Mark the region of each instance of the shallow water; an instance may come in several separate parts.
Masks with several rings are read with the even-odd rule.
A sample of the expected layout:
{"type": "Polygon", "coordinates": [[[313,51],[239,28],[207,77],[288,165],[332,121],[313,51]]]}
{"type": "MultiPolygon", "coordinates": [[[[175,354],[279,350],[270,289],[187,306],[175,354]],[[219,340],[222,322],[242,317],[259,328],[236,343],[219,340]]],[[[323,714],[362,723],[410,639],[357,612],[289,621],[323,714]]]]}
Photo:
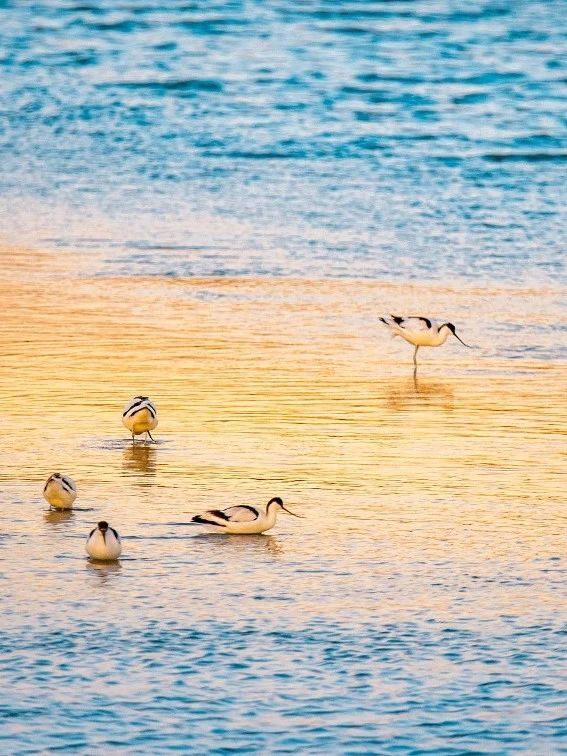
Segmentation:
{"type": "Polygon", "coordinates": [[[150,753],[516,753],[567,753],[565,498],[565,178],[565,0],[501,2],[282,0],[273,1],[0,0],[0,239],[2,313],[0,393],[4,445],[0,466],[0,676],[8,692],[0,703],[0,753],[150,753]],[[271,534],[255,537],[201,537],[188,523],[193,512],[234,503],[263,504],[276,494],[305,519],[282,516],[271,534]],[[439,350],[422,350],[415,376],[409,346],[389,337],[376,318],[384,312],[422,313],[453,321],[471,350],[452,340],[439,350]],[[156,446],[132,445],[119,421],[124,402],[141,391],[153,397],[160,415],[156,446]],[[117,565],[92,565],[84,555],[85,534],[103,517],[123,534],[124,556],[117,565]],[[80,493],[73,513],[48,512],[40,493],[45,480],[56,469],[74,476],[80,493]]]}
{"type": "Polygon", "coordinates": [[[552,288],[529,289],[426,286],[352,280],[115,278],[100,274],[96,258],[4,249],[2,356],[0,391],[4,435],[0,490],[1,674],[8,693],[1,704],[1,752],[191,752],[414,753],[559,753],[566,749],[565,694],[566,591],[564,475],[565,365],[556,346],[562,328],[560,291],[552,288]],[[376,313],[419,304],[429,312],[459,312],[459,330],[475,348],[468,351],[455,340],[424,354],[414,378],[410,348],[378,328],[376,313]],[[282,516],[271,534],[255,537],[198,536],[187,522],[204,507],[263,502],[277,494],[305,520],[282,516]],[[156,446],[132,445],[119,421],[123,403],[142,390],[156,401],[160,415],[156,446]],[[117,565],[93,565],[83,555],[85,534],[102,517],[123,533],[124,555],[117,565]],[[56,469],[72,474],[80,490],[73,513],[48,513],[40,492],[45,478],[56,469]]]}
{"type": "Polygon", "coordinates": [[[276,275],[362,277],[384,280],[472,280],[548,284],[564,277],[565,222],[565,42],[567,11],[565,0],[415,1],[261,0],[158,0],[6,0],[0,4],[0,192],[0,235],[15,242],[64,249],[105,252],[109,275],[276,275]]]}

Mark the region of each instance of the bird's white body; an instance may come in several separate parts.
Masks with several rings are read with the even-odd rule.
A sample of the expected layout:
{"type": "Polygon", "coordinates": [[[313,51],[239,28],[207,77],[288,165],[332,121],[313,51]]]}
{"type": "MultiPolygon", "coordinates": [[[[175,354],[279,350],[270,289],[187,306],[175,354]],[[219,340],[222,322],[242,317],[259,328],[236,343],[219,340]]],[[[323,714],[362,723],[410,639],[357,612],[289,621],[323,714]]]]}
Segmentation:
{"type": "Polygon", "coordinates": [[[136,436],[146,433],[151,437],[151,431],[156,428],[158,424],[157,411],[155,406],[149,397],[137,396],[125,405],[123,412],[122,419],[123,425],[132,433],[132,440],[136,436]]]}
{"type": "Polygon", "coordinates": [[[77,488],[75,483],[69,476],[58,473],[54,473],[46,481],[43,491],[43,495],[50,506],[60,510],[71,509],[77,496],[77,488]]]}
{"type": "Polygon", "coordinates": [[[271,529],[276,523],[278,511],[282,509],[295,517],[299,517],[285,508],[280,498],[276,497],[269,502],[264,513],[258,508],[247,505],[239,505],[220,510],[210,510],[201,515],[192,518],[192,522],[202,525],[208,532],[236,534],[259,534],[271,529]]]}
{"type": "Polygon", "coordinates": [[[86,553],[93,559],[99,561],[112,561],[118,559],[122,551],[120,537],[117,531],[109,526],[106,522],[101,522],[90,533],[86,543],[86,553]]]}
{"type": "Polygon", "coordinates": [[[409,343],[416,347],[414,354],[414,363],[417,364],[416,359],[418,348],[423,346],[436,347],[443,345],[446,341],[449,335],[452,334],[465,345],[455,331],[455,326],[451,323],[445,323],[438,325],[433,321],[428,318],[422,317],[403,317],[391,315],[387,317],[381,317],[380,321],[384,323],[389,329],[393,336],[399,336],[409,343]]]}

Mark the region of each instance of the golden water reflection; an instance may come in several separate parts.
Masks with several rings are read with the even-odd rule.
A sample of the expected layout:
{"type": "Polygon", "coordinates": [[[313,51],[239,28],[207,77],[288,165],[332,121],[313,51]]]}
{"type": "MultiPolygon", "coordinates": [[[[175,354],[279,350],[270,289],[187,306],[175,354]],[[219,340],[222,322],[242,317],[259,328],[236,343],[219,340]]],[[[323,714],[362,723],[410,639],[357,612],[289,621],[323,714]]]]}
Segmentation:
{"type": "Polygon", "coordinates": [[[397,383],[393,381],[393,388],[388,392],[386,406],[395,411],[416,409],[443,410],[450,413],[454,408],[454,392],[450,382],[436,381],[418,377],[415,370],[412,379],[400,379],[397,383]]]}
{"type": "MultiPolygon", "coordinates": [[[[89,530],[104,517],[125,536],[124,555],[133,560],[116,573],[120,581],[135,568],[140,579],[189,582],[183,570],[212,591],[228,578],[247,585],[257,563],[254,585],[267,592],[274,583],[264,561],[296,565],[302,612],[374,611],[378,600],[368,586],[385,579],[379,611],[413,614],[416,605],[457,612],[461,600],[452,581],[458,572],[489,580],[484,565],[497,563],[530,578],[532,589],[510,584],[501,603],[510,609],[531,600],[557,601],[556,592],[543,586],[539,563],[564,553],[565,364],[553,356],[556,323],[561,323],[560,299],[554,290],[515,291],[370,282],[267,279],[111,279],[87,275],[66,280],[60,257],[51,271],[48,258],[4,251],[1,401],[5,444],[0,472],[4,501],[19,501],[17,520],[4,507],[0,522],[24,565],[39,559],[61,579],[61,566],[74,565],[89,530]],[[194,512],[239,503],[262,505],[277,494],[307,519],[280,517],[272,535],[254,539],[223,538],[214,548],[180,524],[194,512]],[[456,342],[424,352],[415,376],[408,346],[389,339],[377,322],[378,314],[391,311],[449,314],[477,350],[465,350],[456,342]],[[149,395],[159,407],[158,445],[131,444],[120,420],[123,403],[140,392],[149,395]],[[63,469],[77,481],[80,507],[69,513],[44,512],[38,503],[44,479],[55,469],[63,469]],[[541,351],[553,357],[507,359],[494,345],[509,337],[496,329],[503,320],[522,324],[521,339],[505,347],[541,351]]],[[[490,585],[477,588],[476,612],[492,611],[490,585]]],[[[11,589],[26,593],[25,573],[14,572],[11,589]]],[[[65,270],[81,271],[80,262],[67,258],[65,270]]],[[[86,566],[103,577],[112,569],[86,566]]],[[[206,600],[198,611],[209,612],[206,600]]]]}
{"type": "Polygon", "coordinates": [[[142,473],[146,477],[141,480],[148,480],[148,477],[155,476],[156,472],[157,452],[155,445],[136,443],[138,444],[130,444],[125,446],[122,455],[123,471],[126,476],[131,473],[136,474],[142,473]]]}
{"type": "Polygon", "coordinates": [[[73,510],[53,510],[46,511],[43,516],[46,523],[56,525],[61,524],[67,522],[73,518],[74,514],[73,510]]]}

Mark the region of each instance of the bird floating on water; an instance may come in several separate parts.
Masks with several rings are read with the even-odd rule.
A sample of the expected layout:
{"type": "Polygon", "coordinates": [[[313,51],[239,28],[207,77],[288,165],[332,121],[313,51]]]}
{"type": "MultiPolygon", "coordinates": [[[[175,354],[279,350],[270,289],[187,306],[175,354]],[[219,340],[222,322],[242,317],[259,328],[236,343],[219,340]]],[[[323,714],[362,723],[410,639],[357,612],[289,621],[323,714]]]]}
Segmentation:
{"type": "Polygon", "coordinates": [[[157,412],[156,408],[152,401],[146,396],[137,396],[125,405],[122,417],[123,425],[132,433],[132,441],[135,442],[135,435],[146,434],[146,441],[148,437],[153,441],[154,440],[150,432],[158,426],[157,412]]]}
{"type": "Polygon", "coordinates": [[[86,544],[86,553],[93,559],[99,561],[114,561],[120,556],[122,548],[119,534],[115,529],[109,526],[108,522],[104,521],[100,521],[97,526],[89,534],[86,544]]]}
{"type": "Polygon", "coordinates": [[[44,487],[43,492],[44,497],[51,507],[61,510],[71,509],[74,502],[77,496],[77,488],[75,482],[69,476],[58,473],[53,473],[47,480],[44,487]]]}
{"type": "Polygon", "coordinates": [[[259,534],[271,529],[276,523],[278,511],[283,510],[296,517],[302,517],[287,509],[284,505],[282,499],[274,496],[268,503],[264,512],[255,507],[247,505],[232,506],[222,510],[210,510],[201,515],[194,516],[191,522],[207,526],[208,532],[213,532],[235,534],[259,534]]]}
{"type": "Polygon", "coordinates": [[[438,325],[428,318],[417,316],[403,317],[391,315],[387,317],[379,317],[380,321],[386,325],[394,336],[400,336],[409,343],[415,346],[413,361],[417,367],[417,353],[420,346],[436,347],[443,345],[451,333],[466,347],[472,348],[457,335],[454,324],[448,322],[438,325]]]}

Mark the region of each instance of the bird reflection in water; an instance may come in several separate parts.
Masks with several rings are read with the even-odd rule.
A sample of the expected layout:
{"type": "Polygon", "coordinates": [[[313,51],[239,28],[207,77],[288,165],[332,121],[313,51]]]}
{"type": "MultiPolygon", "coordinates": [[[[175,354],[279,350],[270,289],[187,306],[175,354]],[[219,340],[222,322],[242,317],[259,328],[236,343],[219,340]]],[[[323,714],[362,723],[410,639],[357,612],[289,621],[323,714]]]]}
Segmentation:
{"type": "Polygon", "coordinates": [[[62,524],[70,520],[75,514],[74,510],[50,510],[44,512],[44,518],[45,522],[53,525],[62,524]]]}
{"type": "Polygon", "coordinates": [[[137,445],[131,444],[123,448],[122,466],[124,475],[136,475],[140,473],[153,476],[156,472],[157,467],[156,463],[157,447],[144,444],[137,445]]]}
{"type": "Polygon", "coordinates": [[[280,541],[275,537],[264,533],[260,534],[254,534],[238,535],[222,533],[200,533],[192,537],[196,540],[209,543],[215,541],[215,547],[228,547],[249,554],[252,552],[268,552],[274,555],[279,555],[283,553],[283,547],[280,541]]]}
{"type": "Polygon", "coordinates": [[[450,411],[454,410],[454,394],[452,386],[444,382],[420,379],[416,368],[413,372],[412,379],[404,381],[400,386],[390,391],[387,395],[386,405],[390,409],[397,411],[428,407],[450,411]]]}
{"type": "Polygon", "coordinates": [[[118,574],[122,568],[122,566],[119,561],[113,562],[100,562],[88,560],[84,563],[86,567],[92,574],[97,576],[102,584],[107,582],[118,574]]]}

